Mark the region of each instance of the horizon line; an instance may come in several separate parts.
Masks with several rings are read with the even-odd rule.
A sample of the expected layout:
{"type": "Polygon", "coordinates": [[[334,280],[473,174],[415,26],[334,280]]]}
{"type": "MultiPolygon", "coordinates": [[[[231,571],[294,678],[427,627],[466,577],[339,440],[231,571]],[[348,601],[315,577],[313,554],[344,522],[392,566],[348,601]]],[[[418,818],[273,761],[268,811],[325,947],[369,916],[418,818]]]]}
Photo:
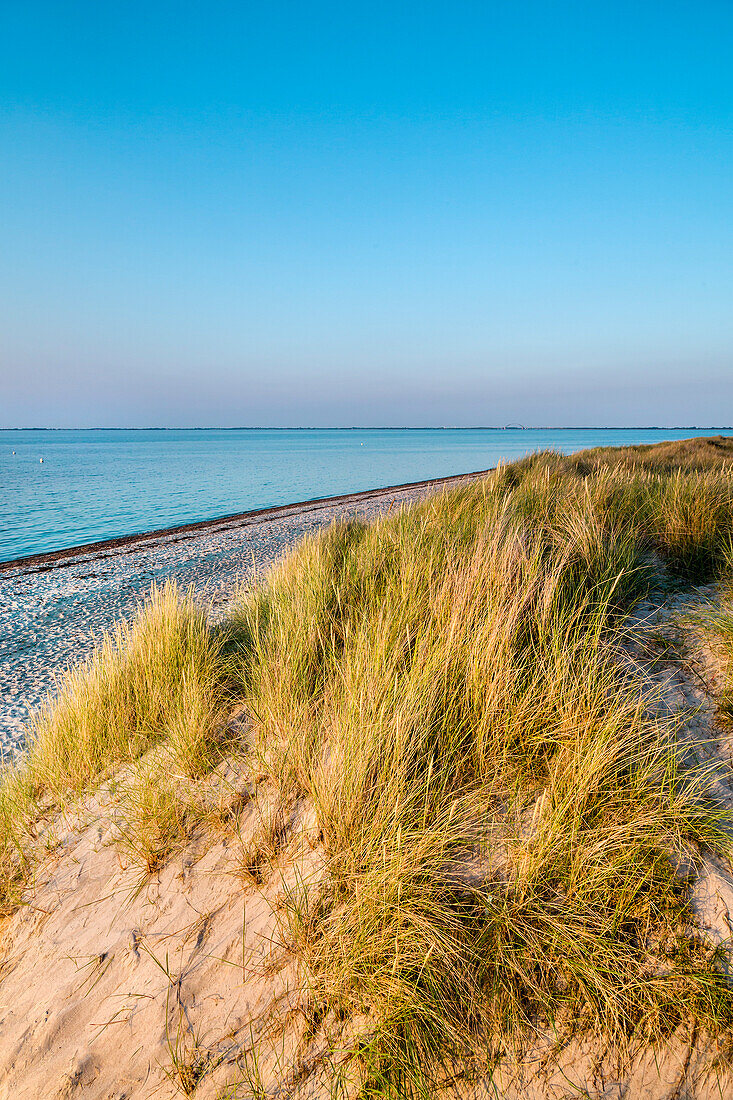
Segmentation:
{"type": "Polygon", "coordinates": [[[511,424],[507,425],[416,425],[386,426],[374,425],[358,426],[319,425],[313,426],[294,425],[182,426],[138,425],[132,426],[59,426],[37,425],[0,427],[0,431],[443,431],[614,431],[733,431],[733,426],[727,425],[583,425],[579,426],[557,425],[528,425],[511,424]]]}

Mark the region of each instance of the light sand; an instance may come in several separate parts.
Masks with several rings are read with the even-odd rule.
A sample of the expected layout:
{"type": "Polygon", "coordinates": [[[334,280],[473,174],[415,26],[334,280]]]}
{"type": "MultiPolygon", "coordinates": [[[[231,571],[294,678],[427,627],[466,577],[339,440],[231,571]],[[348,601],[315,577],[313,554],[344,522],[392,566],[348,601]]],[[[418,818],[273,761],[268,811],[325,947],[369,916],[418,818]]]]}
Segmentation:
{"type": "MultiPolygon", "coordinates": [[[[0,1100],[171,1098],[185,1094],[185,1073],[190,1073],[191,1094],[200,1100],[270,1096],[327,1097],[328,1066],[323,1060],[325,1022],[314,1035],[306,1030],[307,989],[288,941],[284,904],[300,878],[316,886],[325,873],[315,817],[305,804],[292,806],[274,830],[275,792],[265,783],[258,787],[234,765],[222,767],[211,780],[210,805],[241,807],[240,840],[226,839],[215,831],[197,836],[157,874],[148,878],[123,858],[114,842],[114,797],[105,789],[83,808],[81,819],[63,823],[24,907],[3,927],[0,979],[0,1100]],[[261,882],[253,881],[241,856],[274,835],[278,840],[261,882]]],[[[571,1042],[550,1062],[551,1040],[543,1040],[521,1066],[508,1065],[476,1086],[461,1085],[450,1096],[546,1100],[580,1095],[600,1100],[666,1100],[733,1096],[733,1078],[722,1070],[719,1078],[710,1077],[711,1060],[702,1036],[679,1036],[660,1050],[642,1053],[622,1068],[591,1044],[571,1042]]],[[[719,669],[715,654],[682,616],[702,606],[713,590],[706,589],[639,607],[630,622],[629,652],[641,675],[662,687],[664,710],[681,718],[681,737],[710,739],[709,756],[717,764],[719,795],[732,805],[731,745],[714,718],[719,669]],[[684,657],[660,644],[664,638],[687,643],[684,657]]],[[[711,942],[730,941],[733,928],[733,874],[723,860],[699,859],[692,903],[711,942]]]]}

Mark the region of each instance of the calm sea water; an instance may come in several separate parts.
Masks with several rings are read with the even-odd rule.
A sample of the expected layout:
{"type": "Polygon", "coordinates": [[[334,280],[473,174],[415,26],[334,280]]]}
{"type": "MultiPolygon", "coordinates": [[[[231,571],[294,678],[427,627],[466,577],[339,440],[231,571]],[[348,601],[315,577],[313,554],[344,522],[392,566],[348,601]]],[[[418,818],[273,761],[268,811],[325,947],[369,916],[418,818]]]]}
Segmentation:
{"type": "Polygon", "coordinates": [[[710,433],[687,430],[599,429],[558,430],[426,429],[395,430],[46,430],[0,431],[0,561],[99,540],[275,505],[489,468],[498,462],[548,447],[567,453],[594,445],[651,442],[710,433]]]}

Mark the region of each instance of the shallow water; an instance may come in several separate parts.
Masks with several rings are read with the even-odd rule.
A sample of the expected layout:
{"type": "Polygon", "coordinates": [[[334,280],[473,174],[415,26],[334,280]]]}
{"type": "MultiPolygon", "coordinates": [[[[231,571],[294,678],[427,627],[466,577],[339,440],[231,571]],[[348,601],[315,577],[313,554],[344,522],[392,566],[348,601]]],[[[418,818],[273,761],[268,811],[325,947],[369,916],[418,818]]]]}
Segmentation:
{"type": "Polygon", "coordinates": [[[64,430],[0,430],[0,561],[91,542],[281,504],[489,468],[502,459],[510,460],[543,447],[567,453],[594,445],[656,442],[710,432],[689,429],[577,429],[573,430],[453,429],[340,429],[64,430]]]}

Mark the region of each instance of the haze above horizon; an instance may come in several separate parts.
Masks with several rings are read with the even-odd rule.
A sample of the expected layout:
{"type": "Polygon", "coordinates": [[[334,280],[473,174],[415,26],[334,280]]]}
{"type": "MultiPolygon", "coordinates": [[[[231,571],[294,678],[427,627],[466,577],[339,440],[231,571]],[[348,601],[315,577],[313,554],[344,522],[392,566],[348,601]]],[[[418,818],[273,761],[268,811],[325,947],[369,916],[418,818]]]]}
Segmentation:
{"type": "Polygon", "coordinates": [[[350,425],[609,424],[713,424],[730,418],[733,395],[733,164],[732,5],[725,3],[465,3],[351,5],[267,3],[67,5],[31,0],[0,11],[0,381],[0,427],[47,426],[350,425]]]}

